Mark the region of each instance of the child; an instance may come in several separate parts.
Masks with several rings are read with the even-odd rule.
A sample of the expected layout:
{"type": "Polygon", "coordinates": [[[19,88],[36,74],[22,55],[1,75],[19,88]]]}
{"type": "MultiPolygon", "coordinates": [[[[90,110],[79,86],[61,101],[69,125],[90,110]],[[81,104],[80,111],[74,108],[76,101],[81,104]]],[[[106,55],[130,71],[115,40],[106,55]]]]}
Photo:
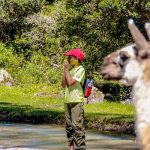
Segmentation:
{"type": "Polygon", "coordinates": [[[83,67],[83,66],[80,65],[80,62],[82,62],[84,58],[84,54],[82,50],[78,49],[73,49],[68,52],[64,54],[67,56],[68,56],[68,61],[64,62],[64,68],[62,82],[62,87],[65,88],[65,110],[66,124],[66,128],[67,136],[70,148],[70,150],[84,150],[86,149],[85,144],[85,140],[84,121],[84,98],[82,86],[83,83],[85,78],[85,71],[83,67]],[[72,69],[69,70],[70,64],[72,68],[72,69]]]}

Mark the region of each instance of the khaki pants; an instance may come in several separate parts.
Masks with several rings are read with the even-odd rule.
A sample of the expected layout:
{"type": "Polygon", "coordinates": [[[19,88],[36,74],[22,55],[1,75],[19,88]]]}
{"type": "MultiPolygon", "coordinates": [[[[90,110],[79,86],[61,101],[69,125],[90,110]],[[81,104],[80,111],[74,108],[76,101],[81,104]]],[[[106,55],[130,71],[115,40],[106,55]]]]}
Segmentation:
{"type": "Polygon", "coordinates": [[[81,103],[66,103],[65,106],[66,125],[66,131],[69,144],[69,146],[72,142],[73,143],[75,147],[75,150],[86,150],[85,141],[85,137],[84,120],[84,109],[83,105],[85,104],[81,103]]]}

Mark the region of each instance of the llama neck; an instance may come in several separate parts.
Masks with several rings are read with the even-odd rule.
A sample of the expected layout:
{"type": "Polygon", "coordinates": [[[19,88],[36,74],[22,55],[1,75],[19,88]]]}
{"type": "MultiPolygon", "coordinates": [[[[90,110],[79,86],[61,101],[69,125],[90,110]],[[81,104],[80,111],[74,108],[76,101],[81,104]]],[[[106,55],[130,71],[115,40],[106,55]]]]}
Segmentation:
{"type": "Polygon", "coordinates": [[[150,91],[150,87],[149,84],[145,84],[144,80],[143,79],[143,75],[141,74],[134,86],[133,89],[134,97],[133,97],[135,105],[136,111],[136,126],[137,130],[139,133],[140,135],[140,132],[150,124],[150,93],[149,95],[150,91]]]}

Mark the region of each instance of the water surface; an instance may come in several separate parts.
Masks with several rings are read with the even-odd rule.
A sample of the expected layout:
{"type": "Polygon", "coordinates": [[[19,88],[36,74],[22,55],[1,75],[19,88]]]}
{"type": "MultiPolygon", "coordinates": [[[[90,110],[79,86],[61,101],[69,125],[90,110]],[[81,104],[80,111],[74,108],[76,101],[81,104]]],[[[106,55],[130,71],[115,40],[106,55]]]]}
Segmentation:
{"type": "MultiPolygon", "coordinates": [[[[60,127],[53,126],[47,125],[40,125],[20,124],[0,123],[0,149],[15,150],[19,150],[17,149],[23,150],[27,150],[36,149],[41,150],[39,149],[46,150],[66,150],[68,149],[66,136],[64,128],[60,127]]],[[[90,131],[86,131],[86,138],[87,150],[138,150],[137,144],[135,138],[131,136],[127,136],[109,135],[101,134],[97,132],[90,131]]]]}

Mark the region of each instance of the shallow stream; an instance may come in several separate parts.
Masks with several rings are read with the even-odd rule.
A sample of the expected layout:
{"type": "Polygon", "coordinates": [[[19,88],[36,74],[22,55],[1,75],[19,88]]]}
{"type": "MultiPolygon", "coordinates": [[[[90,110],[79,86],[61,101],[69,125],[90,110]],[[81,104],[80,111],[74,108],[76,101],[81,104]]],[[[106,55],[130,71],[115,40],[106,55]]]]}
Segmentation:
{"type": "MultiPolygon", "coordinates": [[[[67,145],[67,141],[64,128],[63,127],[59,127],[47,125],[41,125],[21,124],[1,123],[0,124],[0,149],[15,150],[31,150],[36,149],[41,150],[39,149],[46,150],[69,150],[67,145]]],[[[136,138],[131,136],[111,135],[101,134],[97,132],[91,131],[86,131],[86,138],[87,150],[138,150],[137,144],[135,139],[136,138]]]]}

